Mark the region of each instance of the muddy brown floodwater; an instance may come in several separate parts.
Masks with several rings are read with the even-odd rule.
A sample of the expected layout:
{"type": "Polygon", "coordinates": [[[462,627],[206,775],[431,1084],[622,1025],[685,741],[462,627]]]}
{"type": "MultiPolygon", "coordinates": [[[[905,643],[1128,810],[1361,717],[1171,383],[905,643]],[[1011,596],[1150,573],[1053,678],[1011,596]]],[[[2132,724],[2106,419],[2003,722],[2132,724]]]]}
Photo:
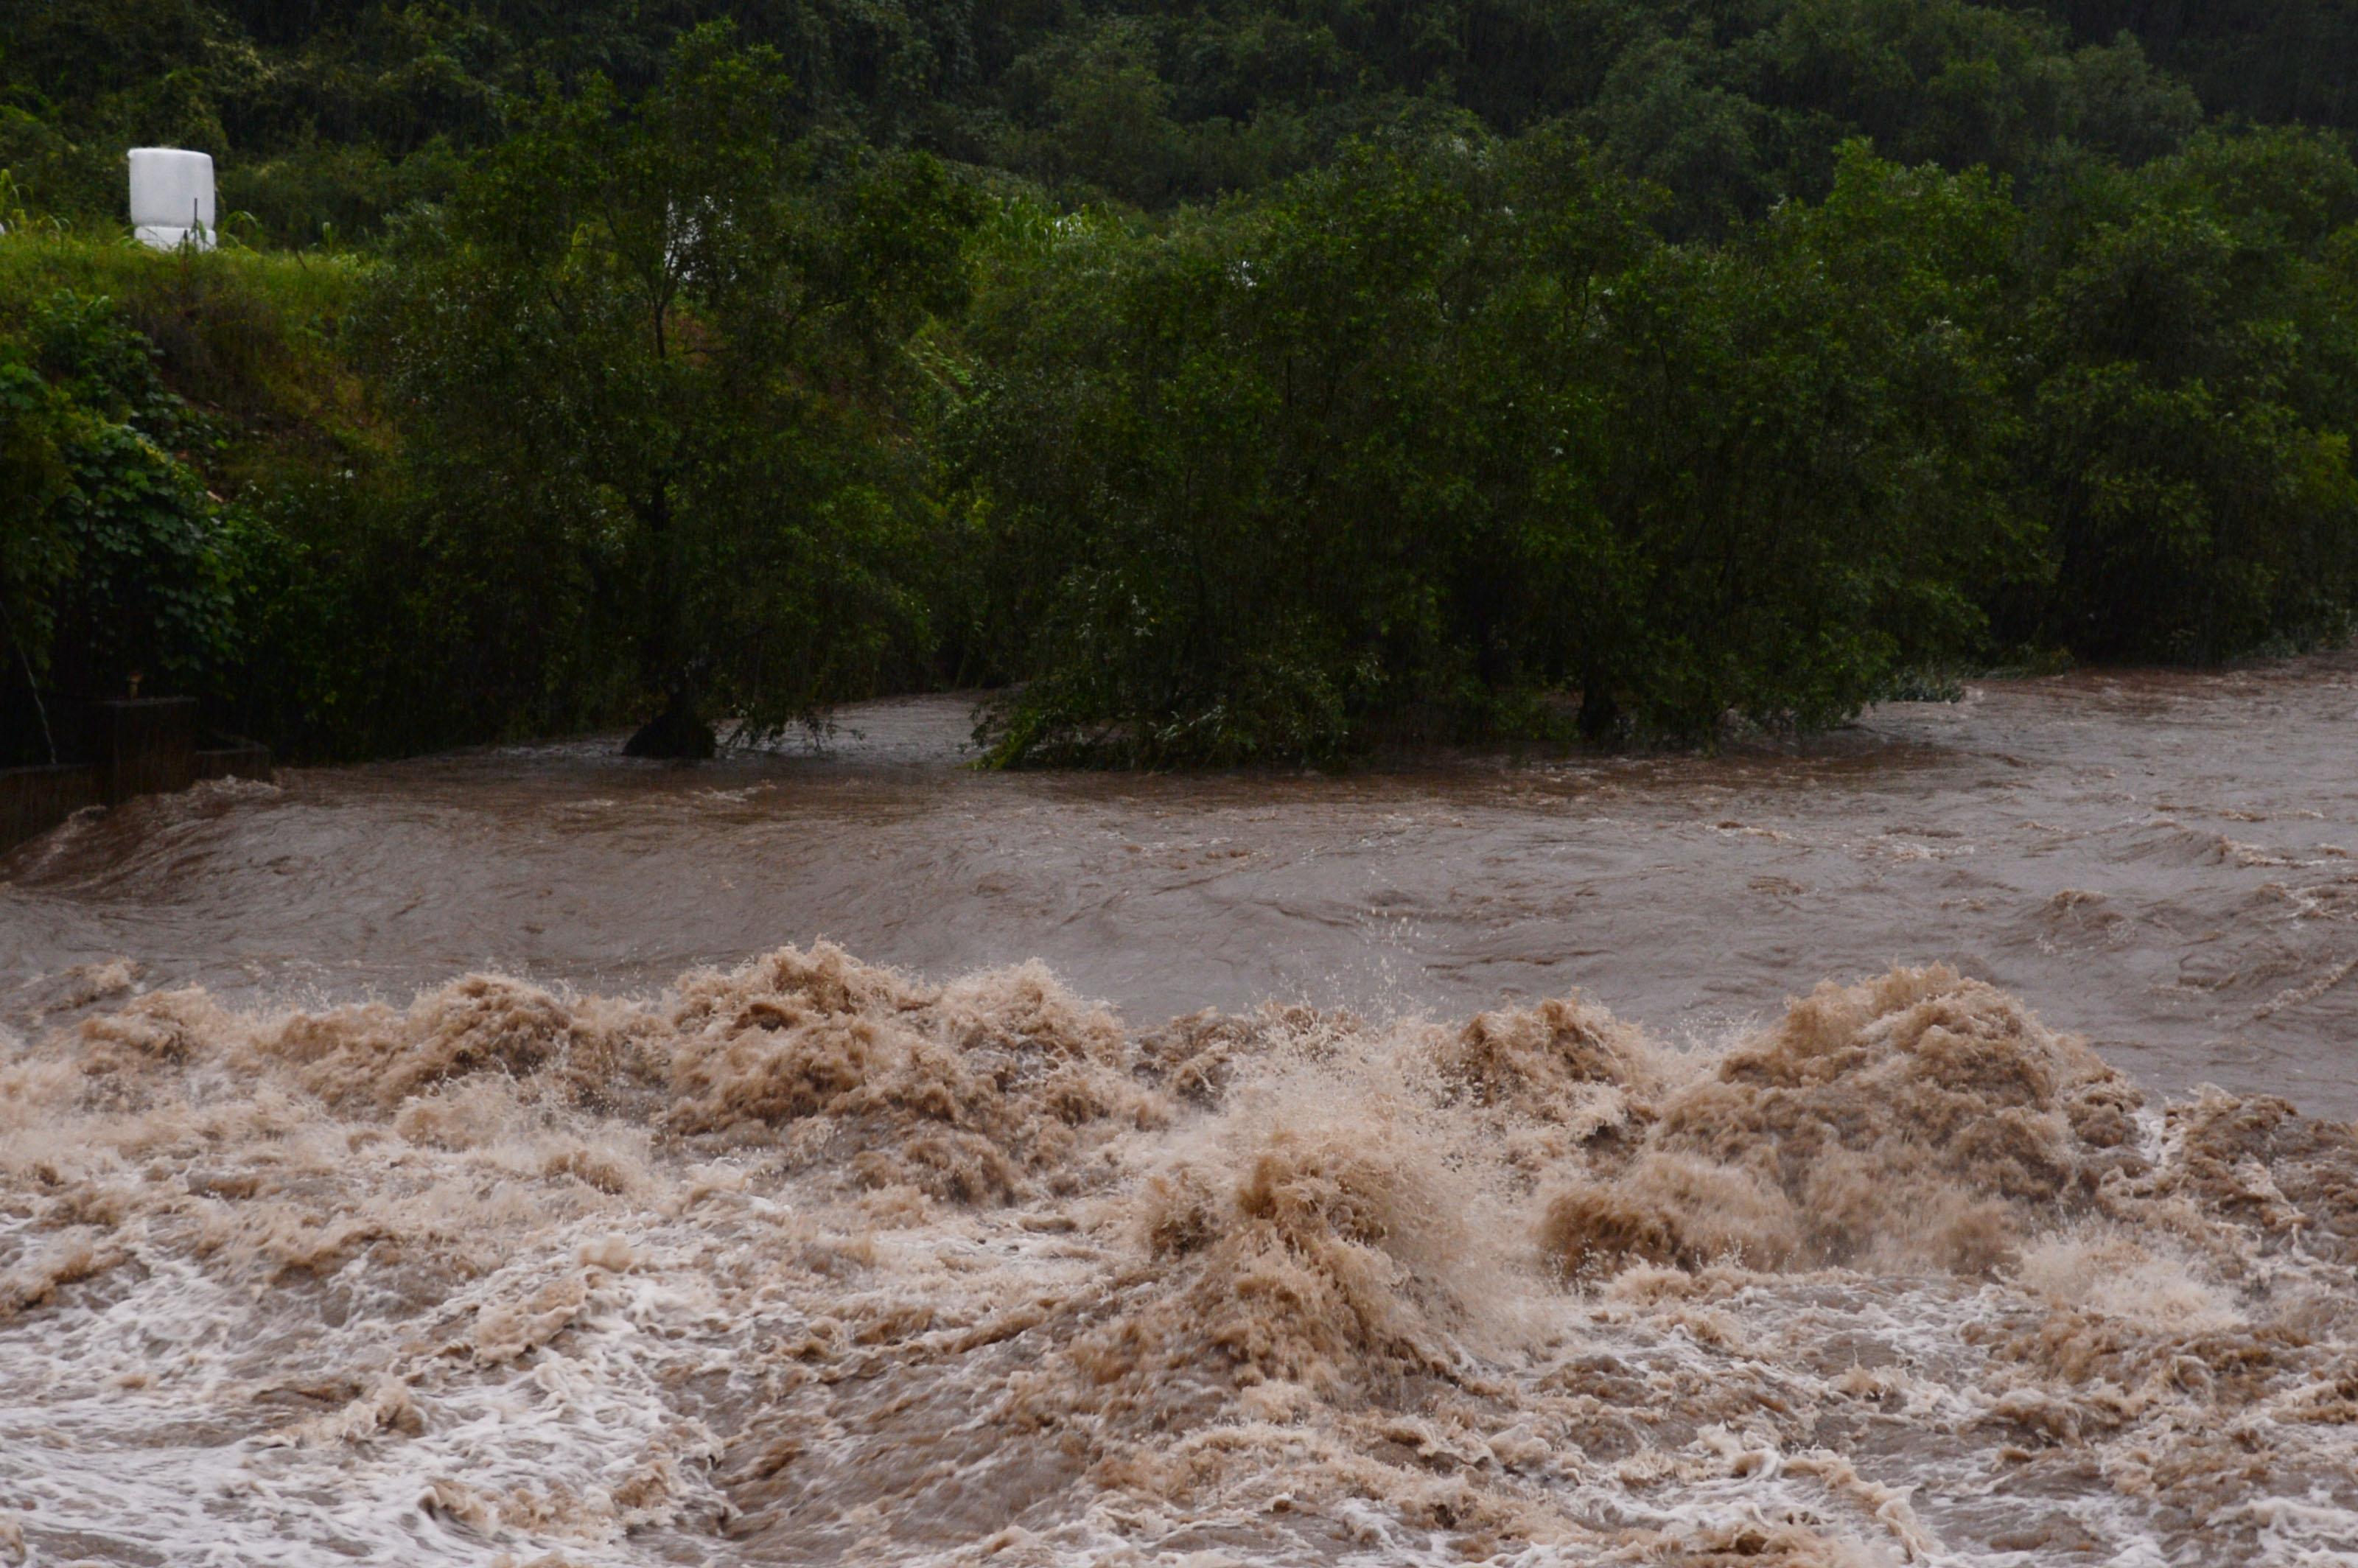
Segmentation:
{"type": "Polygon", "coordinates": [[[620,760],[611,741],[513,748],[203,788],[81,819],[0,860],[0,1563],[2358,1563],[2358,656],[2220,674],[2119,673],[1974,685],[1963,703],[1887,706],[1823,741],[1700,758],[1465,759],[1329,776],[988,775],[965,767],[966,705],[931,697],[857,708],[826,748],[680,768],[620,760]]]}

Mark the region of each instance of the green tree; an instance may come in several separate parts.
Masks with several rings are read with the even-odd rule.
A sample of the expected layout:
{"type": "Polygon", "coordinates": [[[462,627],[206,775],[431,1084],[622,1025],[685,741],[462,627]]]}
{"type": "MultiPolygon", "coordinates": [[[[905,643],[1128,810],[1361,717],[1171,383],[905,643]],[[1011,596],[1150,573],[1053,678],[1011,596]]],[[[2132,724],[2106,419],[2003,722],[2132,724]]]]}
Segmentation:
{"type": "Polygon", "coordinates": [[[1463,124],[1446,135],[1372,142],[1272,194],[1148,236],[1107,221],[1038,223],[1020,232],[976,338],[987,365],[960,424],[968,470],[990,505],[987,573],[1002,666],[1031,678],[1005,713],[995,754],[1004,762],[1092,758],[1150,764],[1333,756],[1380,730],[1483,730],[1514,693],[1549,681],[1561,665],[1569,591],[1606,562],[1589,476],[1597,410],[1577,372],[1607,278],[1645,245],[1642,195],[1561,134],[1502,145],[1463,124]]]}
{"type": "Polygon", "coordinates": [[[10,495],[8,525],[0,531],[0,633],[6,640],[11,712],[29,705],[36,724],[14,731],[41,743],[33,755],[53,757],[55,742],[39,692],[114,696],[144,679],[147,689],[204,695],[224,673],[235,651],[235,530],[231,517],[165,443],[189,437],[184,408],[156,379],[149,345],[106,300],[61,292],[31,311],[20,333],[0,334],[0,484],[10,495]]]}
{"type": "Polygon", "coordinates": [[[1108,222],[1039,226],[981,325],[987,371],[962,428],[991,510],[992,590],[1008,668],[1029,678],[1003,716],[1001,760],[1098,757],[1152,764],[1330,755],[1387,730],[1480,733],[1529,722],[1548,694],[1577,695],[1581,728],[1709,739],[1730,711],[1768,725],[1820,725],[1855,711],[1898,664],[1959,656],[1979,637],[1981,590],[2027,560],[2007,463],[2013,419],[2005,322],[2019,298],[2016,210],[1991,178],[1898,168],[1853,146],[1823,206],[1793,205],[1722,248],[1659,247],[1644,228],[1652,197],[1555,130],[1500,143],[1472,131],[1367,146],[1261,200],[1151,236],[1108,222]]]}
{"type": "Polygon", "coordinates": [[[2297,639],[2333,631],[2358,590],[2358,501],[2349,449],[2358,414],[2358,340],[2350,322],[2358,297],[2331,261],[2358,215],[2358,171],[2338,146],[2294,132],[2206,139],[2120,189],[2072,239],[2031,320],[2038,374],[2031,462],[2049,513],[2046,531],[2055,572],[2051,635],[2091,656],[2216,660],[2283,635],[2297,639]]]}
{"type": "Polygon", "coordinates": [[[713,26],[684,37],[660,85],[631,105],[598,77],[576,96],[547,96],[461,186],[445,215],[409,237],[383,332],[388,368],[429,498],[425,528],[477,606],[485,678],[524,691],[554,682],[649,702],[660,711],[633,740],[633,751],[668,755],[708,752],[716,716],[757,733],[812,714],[822,702],[871,688],[892,660],[925,644],[925,606],[909,586],[910,558],[936,523],[924,461],[901,412],[914,397],[904,344],[931,314],[955,306],[974,200],[925,157],[879,157],[795,130],[789,86],[774,55],[713,26]]]}
{"type": "Polygon", "coordinates": [[[2008,493],[2007,435],[2013,425],[2002,324],[2017,298],[2015,211],[1993,179],[1890,166],[1856,143],[1843,149],[1833,192],[1818,207],[1794,203],[1716,250],[1666,250],[1618,286],[1605,339],[1610,356],[1605,507],[1639,578],[1634,599],[1643,609],[1592,660],[1584,678],[1593,713],[1628,712],[1643,729],[1707,738],[1729,710],[1767,725],[1820,725],[1853,713],[1897,665],[1960,656],[1981,631],[1975,589],[2020,565],[2027,541],[2008,493]]]}

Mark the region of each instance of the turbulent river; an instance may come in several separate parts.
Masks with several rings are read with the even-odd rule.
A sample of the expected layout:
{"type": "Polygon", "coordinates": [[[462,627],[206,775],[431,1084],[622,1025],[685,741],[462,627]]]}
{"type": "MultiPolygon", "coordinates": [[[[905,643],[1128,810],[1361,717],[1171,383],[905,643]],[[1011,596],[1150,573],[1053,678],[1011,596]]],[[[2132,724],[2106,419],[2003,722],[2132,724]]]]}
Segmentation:
{"type": "Polygon", "coordinates": [[[994,776],[962,768],[965,706],[936,698],[860,707],[822,748],[687,768],[624,762],[606,740],[222,784],[79,819],[0,860],[0,1563],[2358,1563],[2358,656],[2240,671],[1981,683],[1960,704],[1888,705],[1825,741],[1694,759],[1462,760],[1329,776],[994,776]]]}

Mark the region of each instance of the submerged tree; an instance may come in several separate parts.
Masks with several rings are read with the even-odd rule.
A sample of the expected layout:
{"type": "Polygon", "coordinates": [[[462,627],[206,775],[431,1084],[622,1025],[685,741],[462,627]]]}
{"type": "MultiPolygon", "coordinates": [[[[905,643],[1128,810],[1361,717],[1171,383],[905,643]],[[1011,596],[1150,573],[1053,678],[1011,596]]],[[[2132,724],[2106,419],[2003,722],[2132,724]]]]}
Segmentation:
{"type": "Polygon", "coordinates": [[[909,336],[956,299],[974,200],[925,156],[881,157],[797,131],[785,76],[772,50],[739,48],[725,25],[687,34],[659,87],[631,105],[600,78],[570,98],[549,94],[468,178],[446,210],[406,237],[382,336],[429,499],[433,540],[478,588],[491,678],[590,681],[657,710],[629,743],[637,755],[708,755],[718,717],[752,733],[773,731],[833,698],[867,690],[900,650],[924,645],[924,604],[909,587],[910,562],[934,521],[921,449],[904,428],[909,336]]]}
{"type": "Polygon", "coordinates": [[[1812,727],[1853,713],[1899,665],[1954,656],[1979,634],[1978,591],[2028,556],[2003,470],[2013,420],[1998,331],[2014,302],[2015,211],[1994,179],[1894,167],[1850,146],[1826,203],[1791,205],[1719,248],[1659,244],[1644,223],[1660,194],[1621,178],[1574,137],[1549,128],[1509,143],[1467,134],[1372,142],[1269,196],[1150,236],[1075,223],[1001,246],[1008,276],[977,329],[990,362],[958,427],[968,468],[990,495],[990,596],[1006,665],[1032,679],[1006,708],[996,754],[1006,762],[1084,756],[1152,764],[1330,756],[1379,733],[1499,734],[1570,708],[1582,732],[1710,738],[1730,712],[1762,725],[1812,727]]]}

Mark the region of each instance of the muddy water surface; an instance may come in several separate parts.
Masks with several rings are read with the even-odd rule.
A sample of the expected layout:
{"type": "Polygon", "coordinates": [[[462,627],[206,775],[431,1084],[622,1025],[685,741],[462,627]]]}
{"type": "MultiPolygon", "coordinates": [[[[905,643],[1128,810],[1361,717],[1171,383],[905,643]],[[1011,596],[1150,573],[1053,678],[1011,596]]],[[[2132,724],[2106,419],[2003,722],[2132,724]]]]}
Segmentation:
{"type": "Polygon", "coordinates": [[[2101,675],[1977,686],[1962,704],[1889,706],[1824,741],[1699,759],[1460,760],[1329,777],[988,776],[962,767],[966,706],[939,698],[862,707],[825,750],[683,769],[622,762],[605,742],[508,749],[207,789],[78,821],[0,861],[0,1562],[1588,1562],[2358,1563],[2358,674],[2337,655],[2234,675],[2101,675]]]}
{"type": "Polygon", "coordinates": [[[1275,998],[1442,1015],[1577,989],[1675,1039],[1762,1019],[1820,979],[1938,959],[2017,992],[2149,1085],[2176,1092],[2204,1081],[2288,1095],[2312,1111],[2358,1116],[2358,660],[2339,657],[2245,674],[2091,676],[1976,687],[1963,704],[1896,706],[1798,753],[1455,766],[1342,777],[986,776],[960,768],[968,708],[956,698],[880,705],[849,711],[827,754],[676,768],[622,761],[604,741],[288,775],[283,787],[151,802],[69,829],[6,861],[0,912],[0,984],[129,953],[155,983],[202,983],[219,995],[400,996],[473,966],[608,989],[662,983],[685,968],[817,938],[937,977],[1040,957],[1076,989],[1141,1021],[1275,998]]]}

